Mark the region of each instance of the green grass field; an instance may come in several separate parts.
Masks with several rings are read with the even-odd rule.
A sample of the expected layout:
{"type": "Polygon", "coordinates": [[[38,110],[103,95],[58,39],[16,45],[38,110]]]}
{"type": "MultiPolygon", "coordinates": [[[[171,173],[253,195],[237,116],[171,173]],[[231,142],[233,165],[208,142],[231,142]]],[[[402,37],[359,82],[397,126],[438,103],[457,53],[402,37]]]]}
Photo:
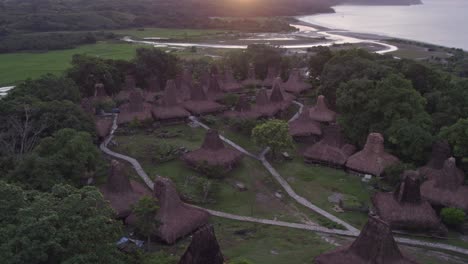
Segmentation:
{"type": "Polygon", "coordinates": [[[182,39],[190,39],[221,34],[227,32],[222,30],[186,29],[179,29],[157,28],[141,28],[143,29],[138,29],[118,30],[110,31],[116,34],[124,36],[129,36],[137,38],[157,37],[159,38],[182,39]]]}

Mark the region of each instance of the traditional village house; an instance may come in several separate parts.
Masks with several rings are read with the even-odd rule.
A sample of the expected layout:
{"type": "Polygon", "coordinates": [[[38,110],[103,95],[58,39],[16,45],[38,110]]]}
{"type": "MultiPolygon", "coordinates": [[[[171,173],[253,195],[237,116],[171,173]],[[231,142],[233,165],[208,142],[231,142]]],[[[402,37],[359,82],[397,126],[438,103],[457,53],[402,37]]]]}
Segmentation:
{"type": "Polygon", "coordinates": [[[189,246],[177,264],[224,264],[224,258],[217,240],[215,235],[214,228],[210,225],[208,225],[195,232],[192,238],[192,240],[189,246]]]}
{"type": "Polygon", "coordinates": [[[292,69],[289,76],[288,81],[283,84],[283,86],[284,90],[297,96],[304,92],[305,91],[311,89],[312,87],[311,85],[307,83],[303,80],[299,69],[292,69]]]}
{"type": "Polygon", "coordinates": [[[320,138],[322,134],[322,131],[320,123],[315,121],[310,118],[310,112],[308,107],[304,106],[299,116],[296,120],[289,122],[289,134],[296,140],[303,141],[304,139],[308,139],[316,142],[318,138],[320,138]]]}
{"type": "Polygon", "coordinates": [[[310,113],[311,118],[316,121],[324,123],[335,123],[336,121],[337,113],[327,107],[325,96],[321,95],[317,98],[316,104],[315,106],[311,108],[310,113]]]}
{"type": "Polygon", "coordinates": [[[129,95],[129,102],[125,104],[120,107],[120,113],[118,116],[118,124],[130,123],[135,120],[144,121],[152,119],[151,111],[153,107],[151,104],[145,102],[142,93],[138,89],[133,89],[129,95]]]}
{"type": "Polygon", "coordinates": [[[218,113],[224,111],[225,107],[217,103],[213,100],[208,99],[202,87],[198,85],[191,86],[191,94],[190,99],[183,104],[184,108],[190,112],[194,115],[200,115],[218,113]]]}
{"type": "Polygon", "coordinates": [[[178,93],[175,82],[174,80],[168,80],[166,85],[162,99],[160,101],[158,106],[153,107],[152,114],[153,118],[157,121],[171,122],[176,121],[182,121],[189,117],[190,113],[184,109],[181,102],[178,98],[178,93]]]}

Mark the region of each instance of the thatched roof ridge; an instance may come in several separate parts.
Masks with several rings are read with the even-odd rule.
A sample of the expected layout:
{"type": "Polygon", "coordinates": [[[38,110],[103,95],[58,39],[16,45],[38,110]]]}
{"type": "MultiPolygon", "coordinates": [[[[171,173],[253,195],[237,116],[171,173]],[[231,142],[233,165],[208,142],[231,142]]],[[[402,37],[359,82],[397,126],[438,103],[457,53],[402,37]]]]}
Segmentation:
{"type": "Polygon", "coordinates": [[[213,226],[206,226],[202,228],[193,234],[192,240],[189,246],[177,264],[224,264],[224,259],[221,250],[216,238],[213,226]]]}
{"type": "MultiPolygon", "coordinates": [[[[449,143],[446,141],[438,141],[433,144],[431,156],[429,162],[424,166],[419,169],[422,176],[429,180],[437,179],[440,178],[444,178],[443,170],[445,161],[451,157],[451,149],[449,143]]],[[[464,182],[464,175],[462,170],[457,169],[458,173],[457,172],[460,184],[464,182]]]]}
{"type": "Polygon", "coordinates": [[[257,93],[256,98],[256,104],[259,106],[264,106],[269,104],[270,103],[267,92],[265,88],[261,88],[257,93]]]}
{"type": "Polygon", "coordinates": [[[195,115],[201,115],[205,114],[212,113],[222,112],[225,108],[221,105],[213,101],[208,99],[202,87],[196,85],[192,86],[191,93],[191,99],[183,104],[184,108],[190,112],[195,115]]]}
{"type": "Polygon", "coordinates": [[[212,100],[217,100],[223,97],[224,95],[223,91],[222,91],[220,83],[218,79],[215,75],[211,75],[209,79],[208,88],[207,86],[206,92],[207,98],[211,99],[212,100]]]}
{"type": "Polygon", "coordinates": [[[267,75],[264,81],[263,82],[263,86],[269,87],[273,86],[274,83],[276,78],[279,76],[280,76],[279,71],[278,69],[272,66],[269,66],[268,69],[267,75]]]}
{"type": "Polygon", "coordinates": [[[168,80],[166,86],[162,100],[162,104],[153,108],[152,111],[152,115],[155,120],[164,120],[183,119],[188,117],[191,114],[181,106],[179,101],[177,97],[178,96],[177,91],[176,85],[174,80],[168,80]]]}
{"type": "Polygon", "coordinates": [[[158,199],[160,207],[157,214],[156,218],[160,224],[157,234],[162,240],[169,244],[175,243],[178,239],[191,233],[208,223],[209,219],[209,215],[206,211],[192,207],[182,202],[176,190],[175,186],[171,180],[166,178],[156,177],[154,184],[154,189],[153,194],[158,199]]]}
{"type": "Polygon", "coordinates": [[[282,81],[279,77],[275,79],[270,97],[270,102],[273,103],[281,103],[285,100],[281,87],[282,81]]]}
{"type": "Polygon", "coordinates": [[[291,122],[289,122],[289,134],[294,137],[318,136],[322,136],[322,131],[320,123],[319,123],[315,121],[310,118],[309,109],[309,107],[305,106],[304,106],[302,110],[302,111],[297,119],[291,122]]]}
{"type": "Polygon", "coordinates": [[[435,179],[435,187],[438,188],[450,190],[456,190],[459,186],[463,184],[463,183],[458,176],[458,171],[456,166],[456,162],[455,158],[451,157],[452,158],[447,159],[442,170],[443,172],[444,177],[435,179]]]}
{"type": "Polygon", "coordinates": [[[313,163],[320,163],[328,165],[334,167],[338,167],[340,168],[344,166],[349,156],[355,152],[356,148],[350,144],[346,144],[343,134],[341,133],[341,129],[338,125],[334,124],[322,128],[323,138],[318,142],[306,149],[303,155],[306,160],[313,163]]]}
{"type": "Polygon", "coordinates": [[[336,121],[336,116],[337,116],[336,112],[333,111],[328,108],[325,97],[323,95],[319,95],[317,99],[316,105],[310,110],[311,118],[319,122],[325,122],[332,123],[336,121]]]}
{"type": "Polygon", "coordinates": [[[303,80],[299,69],[292,69],[289,76],[288,81],[283,84],[283,88],[288,92],[298,95],[306,90],[310,89],[311,85],[307,83],[303,80]]]}
{"type": "Polygon", "coordinates": [[[177,106],[179,103],[177,91],[177,88],[174,80],[168,80],[164,91],[163,100],[162,98],[163,103],[162,105],[166,107],[177,106]]]}
{"type": "Polygon", "coordinates": [[[201,166],[220,167],[226,171],[230,171],[239,163],[243,156],[243,154],[237,150],[226,147],[222,141],[219,137],[218,131],[214,130],[209,130],[206,135],[203,144],[200,149],[196,150],[190,152],[185,154],[182,158],[188,165],[192,167],[197,169],[201,166]]]}
{"type": "Polygon", "coordinates": [[[257,86],[261,85],[262,81],[257,79],[256,76],[255,68],[252,65],[248,70],[247,79],[246,78],[243,82],[243,85],[248,86],[257,86]]]}
{"type": "Polygon", "coordinates": [[[112,118],[102,117],[96,117],[95,120],[96,131],[98,136],[101,141],[108,137],[112,129],[113,123],[113,122],[112,118]]]}
{"type": "Polygon", "coordinates": [[[222,90],[226,92],[237,92],[241,90],[242,89],[242,85],[236,80],[234,76],[231,68],[225,68],[224,76],[224,80],[221,87],[222,87],[222,90]]]}
{"type": "Polygon", "coordinates": [[[418,263],[405,257],[399,249],[393,237],[392,232],[388,224],[381,220],[375,217],[369,217],[369,219],[358,238],[349,246],[347,247],[340,248],[334,251],[320,255],[315,260],[315,264],[333,264],[354,263],[359,264],[363,263],[382,264],[416,264],[418,263]]]}
{"type": "Polygon", "coordinates": [[[402,181],[396,190],[392,193],[377,193],[371,198],[376,212],[380,217],[390,225],[392,229],[402,230],[421,231],[433,233],[439,236],[443,236],[447,234],[447,230],[443,225],[429,202],[421,198],[421,194],[420,189],[421,181],[419,173],[415,171],[406,171],[402,176],[402,181]]]}
{"type": "Polygon", "coordinates": [[[386,168],[392,165],[399,163],[399,159],[392,155],[385,152],[384,147],[384,140],[383,136],[379,133],[371,133],[368,137],[364,149],[357,153],[351,156],[346,163],[346,167],[350,170],[359,173],[368,174],[376,176],[380,176],[386,168]]]}
{"type": "Polygon", "coordinates": [[[268,96],[268,93],[264,87],[257,92],[256,99],[256,103],[254,107],[253,106],[253,111],[260,114],[261,117],[272,117],[276,115],[277,113],[281,111],[281,104],[272,104],[268,96]]]}
{"type": "Polygon", "coordinates": [[[192,89],[194,85],[193,83],[192,72],[188,69],[184,69],[183,73],[176,76],[176,81],[175,79],[176,84],[179,94],[179,99],[183,101],[190,99],[192,95],[192,89]]]}
{"type": "Polygon", "coordinates": [[[152,112],[153,105],[145,102],[142,93],[139,89],[132,89],[129,94],[129,102],[125,104],[120,107],[120,113],[118,116],[118,123],[120,124],[132,122],[134,119],[141,121],[152,119],[151,110],[152,112]]]}

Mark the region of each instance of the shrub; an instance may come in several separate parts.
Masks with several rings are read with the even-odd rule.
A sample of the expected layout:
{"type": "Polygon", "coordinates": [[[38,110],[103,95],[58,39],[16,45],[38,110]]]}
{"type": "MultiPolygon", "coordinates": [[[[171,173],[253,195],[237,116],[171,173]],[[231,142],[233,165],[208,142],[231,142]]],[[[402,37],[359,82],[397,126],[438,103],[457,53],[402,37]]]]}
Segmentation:
{"type": "Polygon", "coordinates": [[[464,211],[460,209],[456,208],[443,208],[441,212],[441,216],[442,220],[446,225],[451,226],[457,226],[463,223],[465,220],[466,215],[464,211]]]}

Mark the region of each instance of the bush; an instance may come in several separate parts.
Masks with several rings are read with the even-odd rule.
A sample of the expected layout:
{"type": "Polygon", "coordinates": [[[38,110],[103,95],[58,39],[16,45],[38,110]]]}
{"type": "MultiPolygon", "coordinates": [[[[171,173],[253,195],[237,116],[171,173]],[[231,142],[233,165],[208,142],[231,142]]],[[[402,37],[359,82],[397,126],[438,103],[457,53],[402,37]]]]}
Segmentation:
{"type": "Polygon", "coordinates": [[[460,209],[456,208],[443,208],[441,212],[441,216],[442,220],[446,225],[451,226],[457,226],[462,224],[465,220],[466,215],[464,211],[460,209]]]}

